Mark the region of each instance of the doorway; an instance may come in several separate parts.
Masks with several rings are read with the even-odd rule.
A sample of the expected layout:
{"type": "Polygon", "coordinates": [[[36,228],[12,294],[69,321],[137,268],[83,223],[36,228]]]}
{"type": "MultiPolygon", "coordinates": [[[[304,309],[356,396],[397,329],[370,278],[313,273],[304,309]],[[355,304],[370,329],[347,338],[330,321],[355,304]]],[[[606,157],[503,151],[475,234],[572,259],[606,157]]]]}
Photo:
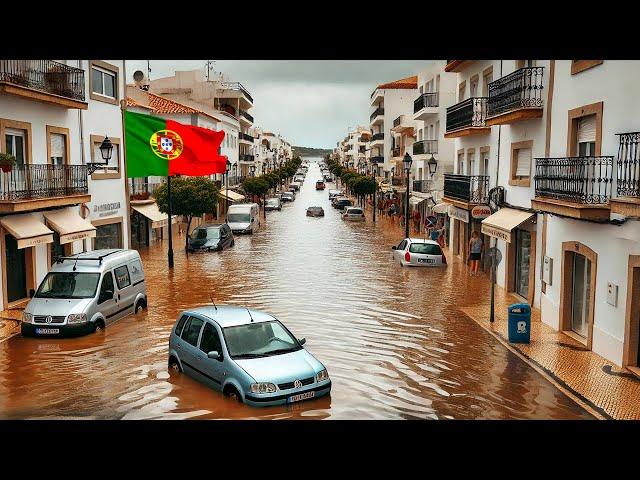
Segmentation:
{"type": "Polygon", "coordinates": [[[12,303],[24,299],[28,297],[27,286],[27,254],[25,249],[19,249],[17,240],[11,235],[7,233],[5,236],[5,272],[7,295],[7,303],[12,303]]]}
{"type": "Polygon", "coordinates": [[[531,233],[525,230],[515,229],[516,243],[516,259],[515,282],[515,290],[517,294],[525,298],[529,298],[529,289],[531,250],[531,233]]]}
{"type": "Polygon", "coordinates": [[[636,375],[640,376],[640,255],[630,255],[628,263],[628,275],[626,308],[625,319],[625,328],[623,354],[623,366],[625,366],[636,375]]]}

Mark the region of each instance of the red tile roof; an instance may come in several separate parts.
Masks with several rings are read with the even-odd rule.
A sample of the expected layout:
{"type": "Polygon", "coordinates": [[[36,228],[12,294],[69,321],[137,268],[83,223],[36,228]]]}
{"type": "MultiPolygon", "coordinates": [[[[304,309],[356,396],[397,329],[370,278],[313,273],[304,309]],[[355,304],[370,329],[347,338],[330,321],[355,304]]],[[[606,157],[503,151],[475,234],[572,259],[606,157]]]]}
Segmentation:
{"type": "Polygon", "coordinates": [[[379,84],[377,88],[380,89],[417,89],[417,75],[386,83],[379,84]]]}
{"type": "Polygon", "coordinates": [[[127,96],[126,99],[126,106],[129,107],[138,107],[152,110],[152,107],[142,105],[138,103],[130,97],[127,96]]]}
{"type": "Polygon", "coordinates": [[[168,99],[149,92],[148,91],[149,105],[155,113],[205,113],[198,110],[180,103],[168,99]]]}

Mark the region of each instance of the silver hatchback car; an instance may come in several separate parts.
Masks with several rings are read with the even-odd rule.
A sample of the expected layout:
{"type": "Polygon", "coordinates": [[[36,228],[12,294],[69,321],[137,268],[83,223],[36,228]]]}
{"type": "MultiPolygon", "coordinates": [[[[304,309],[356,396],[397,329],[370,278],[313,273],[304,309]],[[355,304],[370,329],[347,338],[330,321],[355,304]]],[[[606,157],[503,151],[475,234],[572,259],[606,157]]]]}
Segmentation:
{"type": "Polygon", "coordinates": [[[446,258],[439,244],[435,241],[418,238],[406,238],[396,246],[392,246],[394,261],[399,262],[401,266],[417,266],[436,267],[447,266],[446,258]]]}
{"type": "Polygon", "coordinates": [[[237,306],[226,305],[216,306],[211,305],[186,311],[181,314],[170,334],[168,363],[171,371],[185,373],[230,397],[253,406],[265,406],[286,404],[328,395],[331,389],[331,381],[324,365],[302,347],[306,340],[294,337],[284,325],[270,314],[237,306]]]}

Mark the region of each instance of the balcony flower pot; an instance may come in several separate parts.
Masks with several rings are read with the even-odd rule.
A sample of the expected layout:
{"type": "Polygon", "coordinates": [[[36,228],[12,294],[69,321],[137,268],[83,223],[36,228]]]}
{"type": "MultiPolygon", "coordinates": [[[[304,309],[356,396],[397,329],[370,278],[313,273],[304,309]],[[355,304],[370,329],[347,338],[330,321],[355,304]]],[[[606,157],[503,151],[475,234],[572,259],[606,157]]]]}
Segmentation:
{"type": "Polygon", "coordinates": [[[3,172],[7,173],[11,172],[13,167],[16,163],[15,157],[13,155],[4,153],[0,153],[0,168],[3,172]]]}

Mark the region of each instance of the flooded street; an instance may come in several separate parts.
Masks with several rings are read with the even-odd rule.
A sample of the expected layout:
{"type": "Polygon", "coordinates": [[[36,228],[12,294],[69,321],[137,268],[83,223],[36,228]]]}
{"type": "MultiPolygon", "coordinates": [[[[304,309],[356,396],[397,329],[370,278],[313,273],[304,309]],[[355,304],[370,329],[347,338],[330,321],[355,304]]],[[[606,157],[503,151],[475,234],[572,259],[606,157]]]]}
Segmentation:
{"type": "Polygon", "coordinates": [[[469,294],[486,295],[481,278],[469,278],[458,261],[442,269],[407,269],[391,263],[391,246],[400,241],[396,230],[389,230],[387,221],[344,222],[329,203],[327,191],[316,191],[314,185],[321,172],[314,162],[294,203],[284,205],[282,211],[267,212],[266,226],[252,236],[237,236],[234,248],[218,253],[184,254],[184,237],[175,235],[175,269],[167,274],[166,243],[157,242],[141,253],[148,284],[149,310],[119,321],[104,332],[75,339],[29,339],[18,336],[0,344],[0,418],[122,418],[126,419],[185,418],[209,419],[224,418],[441,419],[582,419],[592,417],[457,309],[474,301],[469,294]],[[331,396],[291,406],[255,408],[237,404],[184,375],[170,376],[166,367],[169,332],[181,310],[210,303],[212,295],[217,304],[240,304],[275,314],[298,338],[307,337],[306,348],[327,366],[333,384],[331,396]],[[325,218],[306,217],[305,208],[318,205],[325,209],[325,218]]]}

